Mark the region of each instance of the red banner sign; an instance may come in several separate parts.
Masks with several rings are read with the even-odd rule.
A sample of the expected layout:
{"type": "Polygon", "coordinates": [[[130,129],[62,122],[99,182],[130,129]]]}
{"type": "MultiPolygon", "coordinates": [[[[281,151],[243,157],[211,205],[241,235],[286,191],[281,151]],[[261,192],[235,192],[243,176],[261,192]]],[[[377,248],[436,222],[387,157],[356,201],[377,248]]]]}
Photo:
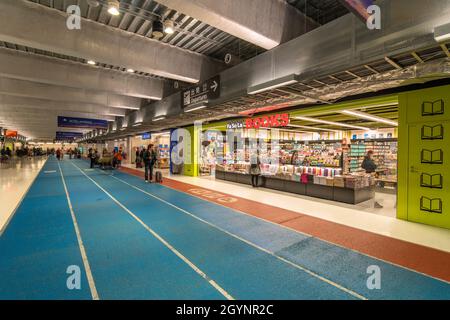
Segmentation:
{"type": "Polygon", "coordinates": [[[18,136],[18,132],[16,131],[10,130],[6,130],[5,132],[5,136],[11,138],[16,138],[18,136]]]}
{"type": "Polygon", "coordinates": [[[283,114],[278,114],[267,116],[263,116],[255,118],[245,120],[245,127],[248,129],[269,128],[284,127],[285,127],[289,125],[289,114],[285,113],[283,114]]]}

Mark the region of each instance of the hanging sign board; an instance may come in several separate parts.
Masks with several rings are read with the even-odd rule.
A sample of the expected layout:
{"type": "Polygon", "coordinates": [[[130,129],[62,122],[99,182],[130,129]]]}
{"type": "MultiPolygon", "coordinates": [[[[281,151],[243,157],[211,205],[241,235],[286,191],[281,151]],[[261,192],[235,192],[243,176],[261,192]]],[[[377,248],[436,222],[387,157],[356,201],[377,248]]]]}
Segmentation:
{"type": "Polygon", "coordinates": [[[18,132],[16,131],[10,130],[6,130],[5,133],[5,137],[10,138],[17,138],[18,134],[18,132]]]}
{"type": "Polygon", "coordinates": [[[220,97],[220,74],[214,77],[195,86],[189,88],[183,91],[182,92],[182,107],[185,108],[193,105],[207,102],[210,100],[216,99],[220,97]]]}
{"type": "Polygon", "coordinates": [[[151,133],[146,133],[142,134],[142,140],[150,140],[151,138],[151,133]]]}
{"type": "Polygon", "coordinates": [[[71,141],[77,139],[79,139],[83,137],[83,133],[77,132],[63,132],[59,131],[57,132],[56,133],[56,140],[59,141],[71,141]]]}
{"type": "Polygon", "coordinates": [[[108,122],[105,120],[96,119],[78,118],[59,116],[58,117],[58,127],[84,128],[88,128],[97,129],[99,128],[106,129],[108,128],[108,122]]]}

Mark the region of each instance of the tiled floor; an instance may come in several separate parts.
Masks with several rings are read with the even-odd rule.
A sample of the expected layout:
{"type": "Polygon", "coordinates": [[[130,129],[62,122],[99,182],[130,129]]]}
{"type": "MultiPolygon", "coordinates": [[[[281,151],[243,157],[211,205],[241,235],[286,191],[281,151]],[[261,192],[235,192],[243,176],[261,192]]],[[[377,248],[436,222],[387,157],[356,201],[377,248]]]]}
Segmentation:
{"type": "Polygon", "coordinates": [[[0,167],[0,235],[17,207],[34,180],[45,163],[46,158],[42,157],[29,159],[27,158],[20,160],[16,160],[11,163],[11,165],[0,167]]]}
{"type": "Polygon", "coordinates": [[[89,164],[81,160],[67,160],[59,162],[52,158],[45,165],[24,199],[0,240],[0,299],[245,299],[450,299],[450,254],[352,228],[261,203],[259,199],[247,200],[237,196],[228,196],[228,206],[218,200],[227,199],[222,193],[166,178],[162,183],[144,183],[141,172],[124,168],[113,172],[89,168],[89,164]],[[80,291],[67,288],[67,268],[74,265],[84,269],[80,291]],[[382,273],[382,284],[379,291],[367,287],[367,269],[376,265],[382,273]],[[269,218],[279,219],[279,215],[290,215],[291,219],[278,223],[272,222],[269,218]],[[199,195],[191,192],[200,189],[208,194],[199,195]],[[290,228],[283,227],[287,223],[298,223],[290,228]],[[331,237],[336,237],[336,242],[326,240],[331,237]],[[245,214],[249,210],[254,214],[245,214]]]}
{"type": "MultiPolygon", "coordinates": [[[[377,194],[376,200],[390,208],[386,214],[386,208],[382,209],[381,214],[375,214],[377,209],[370,208],[368,203],[357,205],[338,204],[335,202],[281,192],[262,188],[256,189],[245,185],[217,180],[210,177],[192,177],[176,175],[170,175],[171,179],[243,198],[257,201],[266,204],[289,210],[363,230],[445,251],[450,253],[450,230],[424,225],[396,219],[390,210],[395,212],[395,196],[387,194],[377,194]]],[[[163,172],[167,176],[168,172],[163,172]]]]}

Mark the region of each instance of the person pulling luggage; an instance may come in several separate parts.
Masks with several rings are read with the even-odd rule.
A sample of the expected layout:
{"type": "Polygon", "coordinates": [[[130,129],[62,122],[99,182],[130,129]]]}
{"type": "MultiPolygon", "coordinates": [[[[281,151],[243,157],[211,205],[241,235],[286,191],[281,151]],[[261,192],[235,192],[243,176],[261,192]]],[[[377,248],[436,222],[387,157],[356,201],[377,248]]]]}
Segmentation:
{"type": "Polygon", "coordinates": [[[145,167],[145,182],[148,183],[152,181],[153,179],[153,169],[155,164],[157,160],[156,152],[153,144],[150,144],[147,149],[144,153],[143,155],[143,159],[145,167]]]}

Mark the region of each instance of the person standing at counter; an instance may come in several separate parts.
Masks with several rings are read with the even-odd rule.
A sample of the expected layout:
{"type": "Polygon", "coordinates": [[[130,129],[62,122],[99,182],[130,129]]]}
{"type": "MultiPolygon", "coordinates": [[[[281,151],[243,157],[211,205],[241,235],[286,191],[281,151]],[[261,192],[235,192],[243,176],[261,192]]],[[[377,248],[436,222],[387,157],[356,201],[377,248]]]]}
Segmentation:
{"type": "Polygon", "coordinates": [[[373,159],[373,150],[369,150],[366,155],[361,165],[361,166],[366,172],[367,173],[373,173],[376,171],[377,167],[373,159]]]}
{"type": "MultiPolygon", "coordinates": [[[[373,158],[374,151],[373,150],[369,150],[363,161],[361,165],[361,168],[365,170],[367,174],[373,174],[376,172],[377,166],[374,161],[373,158]]],[[[374,208],[383,208],[383,207],[378,201],[374,201],[374,208]]]]}

